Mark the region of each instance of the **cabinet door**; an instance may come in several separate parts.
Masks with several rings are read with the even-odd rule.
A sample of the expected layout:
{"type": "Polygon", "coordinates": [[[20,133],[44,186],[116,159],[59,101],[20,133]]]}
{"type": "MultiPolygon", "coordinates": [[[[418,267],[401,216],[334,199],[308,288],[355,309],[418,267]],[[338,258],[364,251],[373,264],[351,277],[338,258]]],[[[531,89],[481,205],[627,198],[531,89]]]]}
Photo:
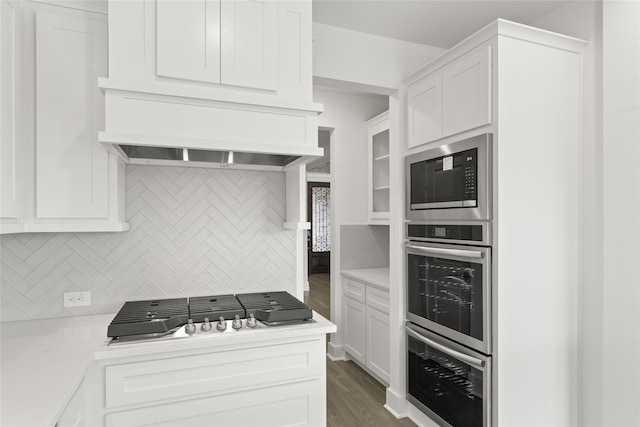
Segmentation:
{"type": "Polygon", "coordinates": [[[167,402],[150,406],[109,413],[106,414],[106,427],[123,427],[146,426],[164,427],[209,426],[321,426],[326,424],[326,408],[325,389],[320,384],[323,379],[306,377],[290,383],[239,391],[231,389],[218,395],[193,398],[177,402],[167,402]]]}
{"type": "Polygon", "coordinates": [[[19,69],[20,59],[18,46],[20,33],[20,4],[16,2],[3,0],[0,4],[0,19],[2,31],[0,35],[0,52],[1,56],[0,65],[0,167],[1,172],[0,205],[0,218],[18,218],[22,216],[21,196],[22,192],[21,185],[22,183],[19,166],[21,159],[17,133],[19,121],[17,116],[20,97],[18,81],[20,77],[19,69]]]}
{"type": "Polygon", "coordinates": [[[443,134],[442,85],[442,76],[440,72],[436,72],[409,86],[407,90],[408,102],[408,146],[412,147],[441,138],[443,134]]]}
{"type": "Polygon", "coordinates": [[[367,122],[368,128],[368,164],[369,168],[368,181],[369,188],[368,201],[368,209],[369,221],[372,223],[388,223],[390,204],[390,145],[389,114],[386,112],[367,122]],[[376,222],[380,220],[385,220],[387,221],[376,222]]]}
{"type": "Polygon", "coordinates": [[[366,337],[365,316],[365,304],[346,297],[344,299],[344,328],[345,350],[356,360],[363,364],[366,364],[365,355],[365,341],[366,337]]]}
{"type": "Polygon", "coordinates": [[[442,77],[443,81],[443,125],[444,137],[491,123],[491,47],[487,46],[464,55],[445,67],[442,77]]]}
{"type": "Polygon", "coordinates": [[[366,367],[374,373],[387,384],[389,383],[390,347],[390,337],[389,339],[390,328],[389,315],[369,307],[367,307],[366,320],[367,337],[366,354],[366,367]]]}
{"type": "Polygon", "coordinates": [[[104,97],[97,85],[98,77],[107,75],[107,25],[105,17],[95,14],[81,18],[39,11],[36,16],[36,79],[37,83],[36,164],[36,216],[40,218],[107,218],[109,213],[109,154],[106,147],[98,142],[98,131],[104,128],[104,97]]]}
{"type": "Polygon", "coordinates": [[[272,90],[277,90],[277,77],[278,55],[277,49],[278,23],[278,3],[270,0],[223,0],[221,6],[221,84],[252,88],[272,90]]]}
{"type": "Polygon", "coordinates": [[[220,0],[188,0],[184,1],[168,0],[158,0],[157,5],[157,75],[162,76],[211,83],[220,83],[220,0]]]}

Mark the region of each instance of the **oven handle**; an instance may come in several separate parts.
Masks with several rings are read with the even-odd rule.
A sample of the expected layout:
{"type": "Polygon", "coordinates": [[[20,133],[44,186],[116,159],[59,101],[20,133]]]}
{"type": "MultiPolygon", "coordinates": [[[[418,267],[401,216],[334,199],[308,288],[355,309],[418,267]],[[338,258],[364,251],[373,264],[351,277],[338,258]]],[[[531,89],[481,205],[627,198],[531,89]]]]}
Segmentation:
{"type": "Polygon", "coordinates": [[[449,355],[450,356],[463,361],[472,365],[482,368],[485,366],[485,362],[468,355],[459,352],[442,345],[427,338],[416,332],[408,326],[406,326],[406,330],[409,335],[414,338],[423,343],[433,347],[449,355]]]}
{"type": "Polygon", "coordinates": [[[447,256],[455,256],[469,258],[477,258],[481,259],[484,258],[484,253],[481,251],[468,250],[456,249],[451,249],[431,247],[426,247],[411,245],[406,245],[406,248],[426,255],[433,255],[437,256],[442,255],[447,256]]]}

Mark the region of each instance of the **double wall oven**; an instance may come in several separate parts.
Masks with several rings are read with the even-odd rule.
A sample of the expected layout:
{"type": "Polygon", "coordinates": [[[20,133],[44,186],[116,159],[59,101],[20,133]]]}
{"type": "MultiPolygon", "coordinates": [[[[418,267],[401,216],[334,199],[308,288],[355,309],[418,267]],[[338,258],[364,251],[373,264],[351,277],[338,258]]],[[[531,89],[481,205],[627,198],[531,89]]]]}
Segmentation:
{"type": "Polygon", "coordinates": [[[491,426],[491,363],[492,341],[491,327],[492,261],[492,134],[484,134],[406,156],[406,220],[407,311],[406,315],[407,355],[407,399],[442,426],[491,426]]]}

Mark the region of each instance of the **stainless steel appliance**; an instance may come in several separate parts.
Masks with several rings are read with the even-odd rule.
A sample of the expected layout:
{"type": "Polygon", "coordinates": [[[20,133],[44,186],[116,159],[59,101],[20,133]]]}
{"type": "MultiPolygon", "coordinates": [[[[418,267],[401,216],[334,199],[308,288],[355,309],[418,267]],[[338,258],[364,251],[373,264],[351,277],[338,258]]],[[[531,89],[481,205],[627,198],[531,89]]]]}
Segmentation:
{"type": "MultiPolygon", "coordinates": [[[[488,224],[446,225],[409,224],[406,248],[407,270],[407,319],[412,322],[483,353],[491,353],[491,248],[483,246],[459,245],[435,243],[422,236],[427,235],[450,236],[450,240],[459,241],[467,236],[476,238],[479,244],[488,239],[488,224]]],[[[433,240],[446,241],[448,237],[437,237],[433,240]]]]}
{"type": "Polygon", "coordinates": [[[223,333],[232,333],[244,330],[255,330],[275,326],[314,323],[312,310],[287,292],[263,292],[232,295],[219,295],[199,297],[151,300],[126,302],[109,325],[107,335],[113,339],[109,344],[194,337],[214,336],[223,333]]]}
{"type": "Polygon", "coordinates": [[[420,152],[406,157],[406,220],[407,311],[406,315],[407,353],[407,399],[439,424],[445,426],[472,426],[487,427],[491,425],[492,301],[492,134],[484,134],[420,152]]]}
{"type": "Polygon", "coordinates": [[[408,348],[408,361],[407,399],[442,426],[489,427],[491,424],[491,357],[474,351],[466,347],[450,341],[408,322],[406,328],[408,348]]]}
{"type": "Polygon", "coordinates": [[[406,185],[406,219],[415,221],[452,220],[468,221],[473,220],[491,220],[492,213],[492,134],[483,134],[474,137],[423,151],[406,157],[405,161],[406,185]]]}

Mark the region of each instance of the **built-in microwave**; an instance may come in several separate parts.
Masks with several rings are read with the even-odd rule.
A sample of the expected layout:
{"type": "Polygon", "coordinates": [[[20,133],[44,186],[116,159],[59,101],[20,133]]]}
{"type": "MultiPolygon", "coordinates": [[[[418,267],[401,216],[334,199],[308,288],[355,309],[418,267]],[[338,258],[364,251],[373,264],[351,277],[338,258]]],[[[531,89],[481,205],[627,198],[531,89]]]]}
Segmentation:
{"type": "Polygon", "coordinates": [[[406,157],[406,219],[410,221],[454,220],[471,221],[492,219],[492,134],[484,134],[429,149],[406,157]]]}

